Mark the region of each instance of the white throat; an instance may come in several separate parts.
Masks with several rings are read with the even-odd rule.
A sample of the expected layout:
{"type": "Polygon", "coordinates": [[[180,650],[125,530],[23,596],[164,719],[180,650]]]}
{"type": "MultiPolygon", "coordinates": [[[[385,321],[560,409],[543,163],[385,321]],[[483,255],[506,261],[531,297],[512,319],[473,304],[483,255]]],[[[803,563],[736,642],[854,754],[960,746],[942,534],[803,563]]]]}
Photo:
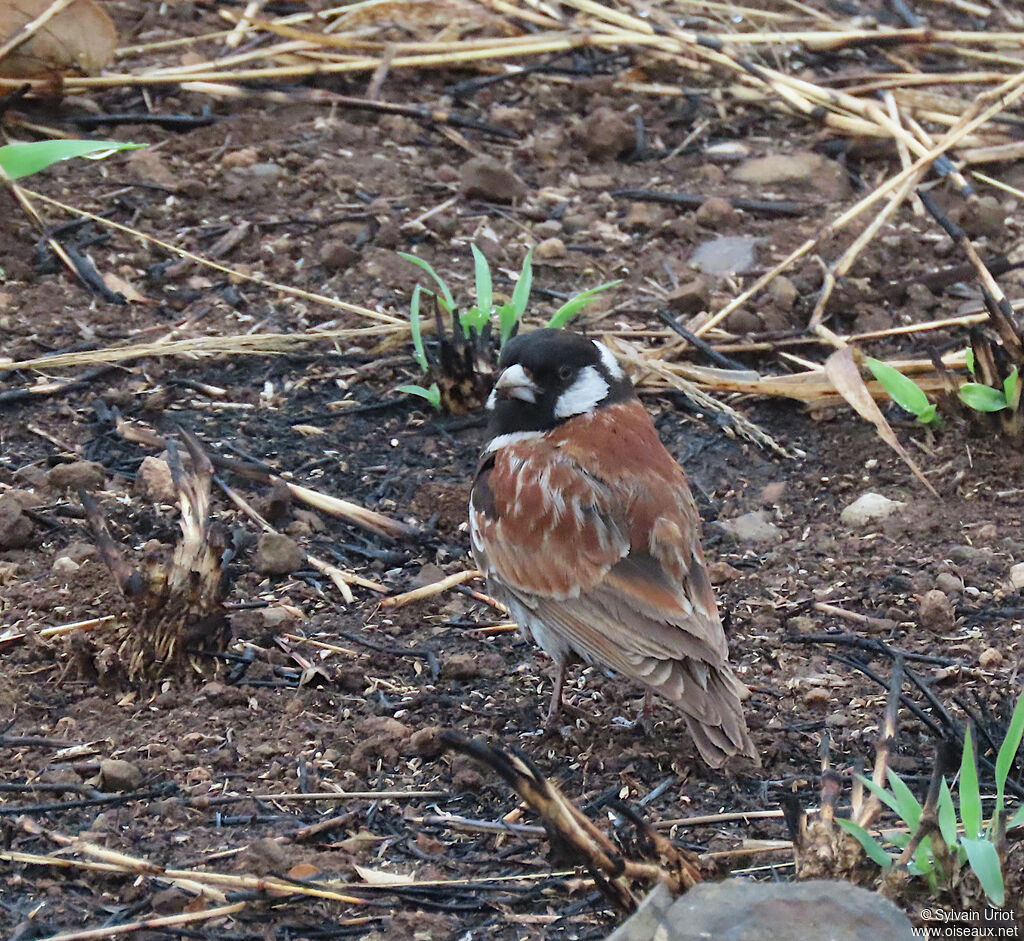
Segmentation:
{"type": "Polygon", "coordinates": [[[488,454],[507,446],[518,442],[535,439],[541,437],[544,432],[536,431],[518,431],[495,436],[484,448],[483,453],[488,454]]]}

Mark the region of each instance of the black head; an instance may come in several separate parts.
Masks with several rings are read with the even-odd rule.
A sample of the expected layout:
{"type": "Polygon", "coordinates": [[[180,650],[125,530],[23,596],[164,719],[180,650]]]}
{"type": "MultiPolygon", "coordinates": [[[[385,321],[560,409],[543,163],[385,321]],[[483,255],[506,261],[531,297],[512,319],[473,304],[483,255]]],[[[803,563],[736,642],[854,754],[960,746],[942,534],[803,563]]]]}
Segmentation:
{"type": "Polygon", "coordinates": [[[588,413],[599,407],[630,398],[633,394],[632,384],[609,349],[599,342],[565,330],[545,328],[515,337],[504,348],[499,363],[500,372],[486,406],[492,413],[490,428],[493,436],[524,432],[545,431],[576,415],[588,413]]]}

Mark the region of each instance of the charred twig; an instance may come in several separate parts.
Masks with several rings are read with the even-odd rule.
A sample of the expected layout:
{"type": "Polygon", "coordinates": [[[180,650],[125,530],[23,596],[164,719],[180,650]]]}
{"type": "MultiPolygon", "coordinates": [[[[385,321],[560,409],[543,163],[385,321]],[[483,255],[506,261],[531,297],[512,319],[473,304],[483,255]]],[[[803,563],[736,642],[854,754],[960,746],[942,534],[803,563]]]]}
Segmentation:
{"type": "Polygon", "coordinates": [[[747,368],[743,364],[729,358],[716,350],[708,343],[685,328],[667,311],[659,310],[657,315],[668,327],[711,360],[715,364],[726,369],[743,370],[747,368]]]}
{"type": "Polygon", "coordinates": [[[783,637],[783,642],[795,644],[809,644],[828,643],[855,647],[876,653],[891,658],[900,657],[908,661],[914,661],[943,666],[963,666],[962,662],[955,659],[928,654],[922,654],[894,647],[880,640],[864,637],[854,634],[825,632],[812,634],[790,634],[783,637]]]}
{"type": "Polygon", "coordinates": [[[626,859],[615,844],[570,802],[553,782],[548,781],[536,766],[521,752],[504,750],[477,740],[471,740],[454,731],[444,731],[440,737],[444,744],[477,760],[501,776],[542,820],[552,844],[583,862],[601,891],[617,906],[628,911],[636,907],[638,899],[633,887],[634,883],[663,883],[678,895],[702,879],[694,857],[676,847],[652,828],[644,826],[639,844],[648,859],[642,862],[626,859]]]}
{"type": "MultiPolygon", "coordinates": [[[[807,205],[788,200],[771,200],[751,199],[740,197],[725,197],[726,201],[735,209],[775,217],[798,217],[803,215],[810,209],[807,205]]],[[[709,198],[704,195],[681,193],[671,193],[642,189],[624,189],[610,192],[612,196],[624,199],[698,208],[709,198]]]]}

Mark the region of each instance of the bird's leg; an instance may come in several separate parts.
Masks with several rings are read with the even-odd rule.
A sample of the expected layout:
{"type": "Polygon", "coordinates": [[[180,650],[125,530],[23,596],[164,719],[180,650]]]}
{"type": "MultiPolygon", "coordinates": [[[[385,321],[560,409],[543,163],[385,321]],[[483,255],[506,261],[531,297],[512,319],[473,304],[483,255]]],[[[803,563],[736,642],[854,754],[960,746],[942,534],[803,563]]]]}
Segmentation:
{"type": "Polygon", "coordinates": [[[556,670],[553,690],[546,721],[544,727],[550,731],[557,728],[557,718],[562,706],[562,695],[567,667],[567,663],[563,660],[555,663],[556,670]]]}
{"type": "Polygon", "coordinates": [[[654,712],[653,701],[653,690],[648,687],[645,691],[644,702],[635,719],[630,720],[625,717],[616,717],[611,721],[618,727],[641,733],[644,737],[651,737],[653,733],[652,717],[654,712]]]}

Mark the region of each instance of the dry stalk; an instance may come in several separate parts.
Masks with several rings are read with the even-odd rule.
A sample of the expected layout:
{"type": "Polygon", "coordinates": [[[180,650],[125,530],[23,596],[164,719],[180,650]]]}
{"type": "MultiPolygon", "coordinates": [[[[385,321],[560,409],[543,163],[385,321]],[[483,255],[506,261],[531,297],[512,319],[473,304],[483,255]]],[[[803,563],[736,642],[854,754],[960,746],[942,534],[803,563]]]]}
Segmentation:
{"type": "Polygon", "coordinates": [[[590,873],[599,889],[620,909],[632,912],[639,902],[636,884],[649,887],[657,883],[665,884],[673,894],[678,895],[703,879],[695,857],[677,847],[633,815],[632,820],[640,829],[638,847],[644,855],[643,862],[625,858],[617,845],[564,796],[556,785],[546,779],[537,767],[522,753],[502,749],[451,731],[444,731],[440,737],[444,744],[477,760],[502,777],[541,819],[553,848],[582,863],[590,873]]]}
{"type": "Polygon", "coordinates": [[[155,682],[166,677],[180,678],[199,665],[193,664],[189,649],[199,644],[208,649],[223,649],[227,642],[226,618],[221,604],[223,593],[220,564],[222,535],[209,524],[211,463],[195,439],[187,435],[182,435],[193,467],[186,473],[174,442],[167,441],[168,461],[181,508],[181,534],[169,563],[151,561],[143,572],[129,564],[112,538],[96,503],[84,490],[79,492],[100,553],[129,604],[131,616],[120,629],[116,646],[99,651],[92,659],[99,680],[113,684],[155,682]]]}

